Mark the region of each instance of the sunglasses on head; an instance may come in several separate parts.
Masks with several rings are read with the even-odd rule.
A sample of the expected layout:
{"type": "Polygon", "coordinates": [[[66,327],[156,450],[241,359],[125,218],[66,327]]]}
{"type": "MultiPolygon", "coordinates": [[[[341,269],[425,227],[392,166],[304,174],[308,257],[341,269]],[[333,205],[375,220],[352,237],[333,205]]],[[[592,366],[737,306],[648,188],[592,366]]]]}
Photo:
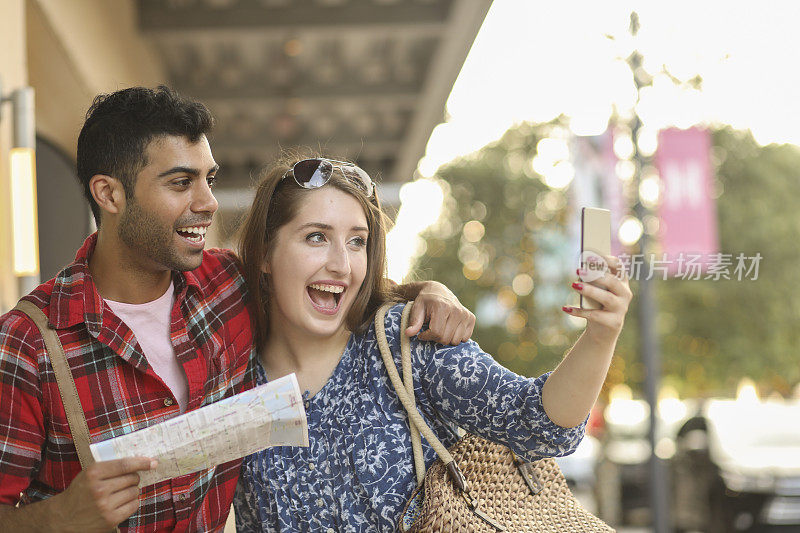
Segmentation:
{"type": "Polygon", "coordinates": [[[296,183],[301,187],[308,189],[320,188],[328,182],[335,168],[339,169],[343,175],[362,188],[368,197],[372,197],[374,193],[374,183],[365,171],[353,163],[322,158],[303,159],[295,164],[281,177],[284,179],[291,175],[296,183]]]}

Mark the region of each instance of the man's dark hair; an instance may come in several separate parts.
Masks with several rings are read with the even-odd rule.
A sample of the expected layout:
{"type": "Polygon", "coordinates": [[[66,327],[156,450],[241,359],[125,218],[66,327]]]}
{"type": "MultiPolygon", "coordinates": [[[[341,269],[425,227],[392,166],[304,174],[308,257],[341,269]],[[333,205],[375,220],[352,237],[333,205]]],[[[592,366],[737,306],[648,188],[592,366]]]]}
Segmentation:
{"type": "Polygon", "coordinates": [[[84,194],[90,204],[96,224],[100,226],[100,210],[89,189],[89,182],[94,175],[101,174],[111,176],[121,181],[127,198],[133,197],[136,175],[148,164],[146,150],[151,141],[166,135],[183,136],[193,143],[212,129],[214,120],[208,108],[200,102],[180,95],[163,85],[154,89],[135,87],[97,96],[88,111],[78,139],[77,152],[77,175],[83,187],[84,194]]]}

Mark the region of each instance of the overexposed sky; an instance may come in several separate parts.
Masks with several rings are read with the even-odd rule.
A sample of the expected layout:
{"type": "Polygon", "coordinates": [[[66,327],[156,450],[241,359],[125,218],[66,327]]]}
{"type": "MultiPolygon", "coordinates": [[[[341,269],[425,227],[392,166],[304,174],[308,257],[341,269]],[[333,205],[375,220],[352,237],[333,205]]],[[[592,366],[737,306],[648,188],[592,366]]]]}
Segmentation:
{"type": "MultiPolygon", "coordinates": [[[[602,134],[613,111],[629,117],[637,98],[630,70],[624,61],[635,48],[644,56],[646,70],[654,76],[653,86],[643,89],[637,111],[643,122],[640,145],[644,152],[653,152],[657,130],[671,126],[684,128],[703,123],[729,124],[740,129],[750,129],[759,143],[800,143],[800,31],[795,30],[800,18],[800,1],[686,0],[655,1],[609,0],[563,0],[555,3],[536,0],[494,0],[447,102],[448,121],[434,129],[419,167],[421,176],[432,177],[439,166],[500,138],[507,129],[522,121],[546,122],[562,114],[570,117],[572,132],[581,135],[602,134]],[[683,81],[699,75],[704,79],[700,91],[673,83],[663,70],[683,81]],[[628,33],[630,13],[635,9],[639,15],[641,28],[635,41],[628,33]]],[[[398,281],[404,278],[416,254],[423,249],[418,233],[435,220],[441,201],[440,195],[431,195],[431,182],[419,180],[403,186],[402,203],[396,225],[389,235],[389,277],[398,281]]]]}
{"type": "Polygon", "coordinates": [[[704,79],[702,92],[677,88],[664,75],[656,76],[653,88],[643,91],[639,112],[646,126],[654,130],[671,125],[686,127],[703,122],[716,122],[751,129],[759,142],[800,142],[800,32],[796,30],[800,15],[800,2],[787,0],[766,2],[683,0],[665,2],[618,0],[598,2],[594,0],[547,2],[529,0],[495,0],[446,104],[450,120],[435,129],[419,169],[428,177],[441,164],[495,140],[514,123],[522,121],[547,121],[563,113],[571,117],[575,133],[598,133],[603,130],[614,105],[623,114],[631,109],[635,96],[630,70],[618,57],[627,57],[636,46],[645,57],[647,70],[654,75],[665,66],[675,76],[685,80],[699,73],[704,79]],[[642,26],[636,43],[627,34],[630,11],[637,10],[642,26]],[[612,42],[605,33],[617,37],[612,42]]]}

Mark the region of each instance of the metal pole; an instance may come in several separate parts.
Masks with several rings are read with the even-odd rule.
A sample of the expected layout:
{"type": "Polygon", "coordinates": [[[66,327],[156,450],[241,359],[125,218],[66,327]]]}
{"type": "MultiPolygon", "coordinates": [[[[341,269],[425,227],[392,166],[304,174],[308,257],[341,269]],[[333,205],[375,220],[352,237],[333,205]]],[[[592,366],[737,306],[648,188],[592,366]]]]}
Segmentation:
{"type": "MultiPolygon", "coordinates": [[[[651,453],[649,463],[649,496],[653,529],[655,533],[671,533],[669,514],[668,472],[663,462],[656,454],[656,449],[658,434],[658,393],[661,371],[660,354],[655,323],[657,309],[654,284],[644,274],[639,282],[638,298],[639,302],[638,311],[641,353],[646,373],[645,378],[645,396],[650,408],[648,435],[651,453]]],[[[647,236],[643,232],[640,242],[640,249],[643,257],[642,272],[649,273],[649,261],[647,257],[647,236]]],[[[638,202],[634,210],[639,218],[645,216],[648,211],[638,202]]]]}
{"type": "MultiPolygon", "coordinates": [[[[657,310],[654,283],[649,279],[648,236],[644,230],[639,241],[639,249],[642,256],[642,275],[639,281],[638,310],[640,345],[645,372],[645,396],[650,408],[648,435],[651,453],[649,463],[649,495],[653,532],[658,533],[671,533],[671,526],[669,516],[669,485],[667,477],[668,472],[663,462],[656,454],[656,449],[658,434],[658,393],[661,370],[660,354],[655,321],[657,310]]],[[[637,112],[634,114],[631,130],[634,149],[633,159],[636,164],[635,182],[637,198],[633,210],[640,221],[644,221],[649,211],[638,198],[638,191],[645,159],[640,152],[638,145],[638,135],[642,125],[637,112]]],[[[635,49],[629,58],[628,63],[632,71],[637,93],[637,99],[643,84],[641,68],[642,57],[635,49]]],[[[635,37],[639,28],[638,13],[632,12],[631,17],[630,33],[635,37]]]]}

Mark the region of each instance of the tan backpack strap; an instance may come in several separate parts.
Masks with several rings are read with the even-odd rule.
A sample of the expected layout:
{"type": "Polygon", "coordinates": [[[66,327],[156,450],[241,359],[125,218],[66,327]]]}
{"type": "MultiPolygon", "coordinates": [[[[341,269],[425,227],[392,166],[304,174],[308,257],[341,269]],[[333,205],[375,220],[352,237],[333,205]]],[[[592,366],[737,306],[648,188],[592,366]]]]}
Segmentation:
{"type": "Polygon", "coordinates": [[[73,439],[82,469],[84,469],[95,462],[89,447],[89,432],[74,380],[68,364],[64,350],[55,329],[50,326],[47,317],[41,309],[30,301],[20,300],[15,309],[27,315],[39,329],[51,361],[73,439]]]}
{"type": "MultiPolygon", "coordinates": [[[[399,375],[388,344],[384,324],[386,312],[395,304],[389,303],[382,306],[376,314],[375,319],[376,336],[382,357],[392,384],[402,404],[407,412],[412,425],[416,427],[434,449],[447,468],[448,472],[453,480],[461,490],[467,490],[466,482],[452,456],[423,419],[399,375]]],[[[400,331],[401,343],[401,355],[404,368],[409,368],[407,375],[411,375],[410,369],[411,359],[409,342],[402,342],[407,326],[408,316],[413,303],[409,302],[405,307],[401,321],[400,331]]],[[[424,475],[425,470],[420,447],[419,453],[415,449],[415,468],[424,475]],[[423,463],[420,468],[419,463],[423,463]]]]}

